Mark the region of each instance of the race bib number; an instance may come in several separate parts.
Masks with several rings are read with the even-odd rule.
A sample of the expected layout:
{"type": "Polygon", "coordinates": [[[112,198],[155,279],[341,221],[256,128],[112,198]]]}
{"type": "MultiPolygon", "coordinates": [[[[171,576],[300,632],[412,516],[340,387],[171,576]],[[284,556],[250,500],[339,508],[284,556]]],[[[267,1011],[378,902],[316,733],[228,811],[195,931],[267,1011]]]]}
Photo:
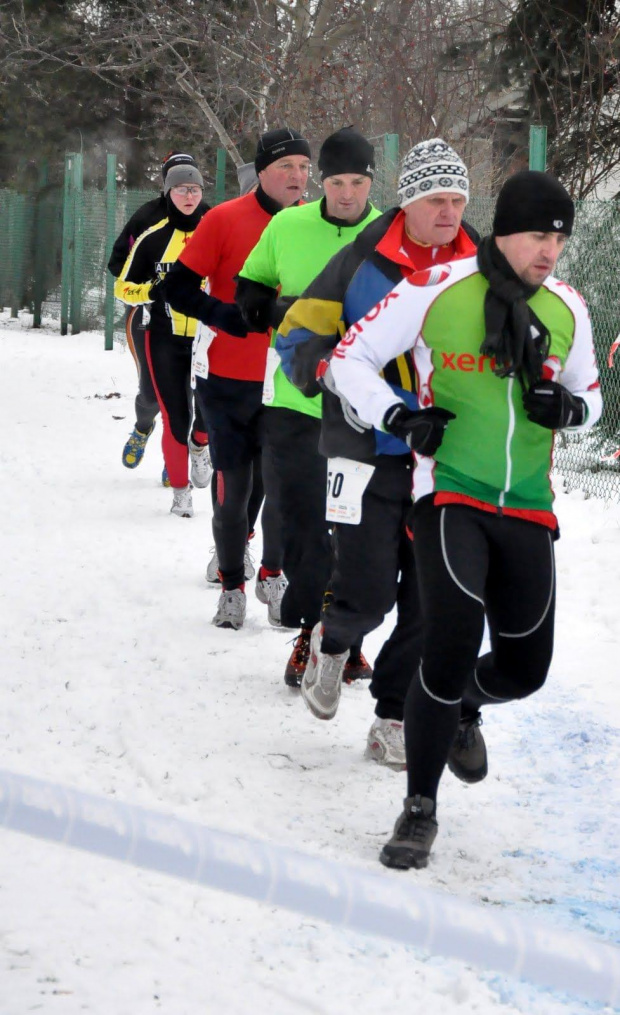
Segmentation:
{"type": "Polygon", "coordinates": [[[326,502],[326,521],[355,525],[359,525],[362,517],[362,497],[375,470],[374,466],[343,458],[328,459],[327,497],[326,502]]]}
{"type": "Polygon", "coordinates": [[[280,357],[275,348],[270,346],[267,352],[266,368],[263,389],[262,402],[266,405],[272,405],[275,395],[275,374],[280,362],[280,357]]]}
{"type": "Polygon", "coordinates": [[[216,333],[216,332],[203,323],[198,322],[196,333],[193,340],[190,382],[192,389],[196,389],[196,377],[207,378],[209,373],[208,362],[208,349],[216,333]]]}

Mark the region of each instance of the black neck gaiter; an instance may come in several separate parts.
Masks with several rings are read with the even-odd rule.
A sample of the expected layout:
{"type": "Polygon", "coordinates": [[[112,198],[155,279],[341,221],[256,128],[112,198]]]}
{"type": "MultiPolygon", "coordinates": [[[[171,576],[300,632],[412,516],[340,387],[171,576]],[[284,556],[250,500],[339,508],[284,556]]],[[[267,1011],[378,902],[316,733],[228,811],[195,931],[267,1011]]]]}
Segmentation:
{"type": "Polygon", "coordinates": [[[208,209],[206,202],[202,201],[190,215],[183,214],[174,204],[169,194],[166,197],[167,211],[168,219],[175,229],[185,232],[193,232],[203,216],[208,209]]]}
{"type": "Polygon", "coordinates": [[[522,280],[514,271],[495,243],[495,238],[491,235],[483,238],[479,245],[477,256],[479,270],[489,283],[484,305],[485,325],[485,337],[479,351],[494,361],[493,372],[500,377],[517,376],[525,390],[541,379],[543,364],[548,355],[550,342],[549,331],[526,302],[537,292],[539,287],[532,286],[522,280]]]}

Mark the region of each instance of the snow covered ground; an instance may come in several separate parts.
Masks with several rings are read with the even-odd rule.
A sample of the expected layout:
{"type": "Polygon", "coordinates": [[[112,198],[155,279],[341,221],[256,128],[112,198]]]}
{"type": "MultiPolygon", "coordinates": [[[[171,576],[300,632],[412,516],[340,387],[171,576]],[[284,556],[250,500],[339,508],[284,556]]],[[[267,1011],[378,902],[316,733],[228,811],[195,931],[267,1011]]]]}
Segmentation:
{"type": "MultiPolygon", "coordinates": [[[[13,322],[0,329],[0,381],[2,508],[0,766],[328,857],[518,913],[526,918],[620,943],[620,685],[618,680],[620,507],[560,493],[559,592],[555,659],[546,689],[529,701],[486,712],[484,730],[490,754],[490,777],[478,787],[465,787],[447,773],[441,789],[439,834],[430,868],[405,874],[383,870],[376,858],[401,808],[405,778],[363,759],[373,706],[365,686],[347,687],[334,722],[318,723],[281,679],[292,635],[268,627],[265,610],[250,593],[247,626],[239,633],[211,627],[217,594],[203,583],[211,541],[209,491],[194,492],[195,517],[189,521],[169,515],[171,493],[159,485],[162,463],[157,431],[137,472],[122,468],[120,450],[134,421],[135,367],[123,348],[104,353],[102,335],[65,336],[24,330],[13,322]]],[[[576,1015],[602,1009],[525,984],[278,910],[0,830],[0,1014],[229,1015],[369,1015],[378,1012],[576,1015]]],[[[372,660],[389,626],[389,621],[365,643],[372,660]]]]}

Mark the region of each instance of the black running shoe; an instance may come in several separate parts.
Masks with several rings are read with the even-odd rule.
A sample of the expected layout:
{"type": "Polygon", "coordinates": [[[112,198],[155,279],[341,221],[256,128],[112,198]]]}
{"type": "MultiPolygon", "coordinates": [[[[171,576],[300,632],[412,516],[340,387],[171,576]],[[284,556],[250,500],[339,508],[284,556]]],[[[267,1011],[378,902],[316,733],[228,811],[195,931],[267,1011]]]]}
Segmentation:
{"type": "Polygon", "coordinates": [[[487,753],[484,739],[479,727],[482,723],[482,718],[479,712],[460,719],[458,729],[447,759],[447,763],[450,770],[457,778],[466,783],[473,784],[482,781],[488,773],[487,753]]]}
{"type": "Polygon", "coordinates": [[[393,835],[383,848],[380,855],[380,860],[385,866],[404,870],[412,868],[419,869],[427,866],[431,849],[437,834],[438,826],[435,816],[435,804],[433,800],[419,796],[406,798],[404,802],[404,811],[396,822],[393,835]]]}
{"type": "Polygon", "coordinates": [[[373,669],[364,656],[360,651],[351,650],[345,665],[342,678],[344,683],[349,684],[357,680],[368,680],[372,679],[373,673],[373,669]]]}
{"type": "Polygon", "coordinates": [[[310,640],[312,629],[308,627],[302,627],[300,633],[295,640],[294,647],[286,667],[284,678],[285,684],[290,687],[299,688],[308,662],[310,647],[310,640]]]}

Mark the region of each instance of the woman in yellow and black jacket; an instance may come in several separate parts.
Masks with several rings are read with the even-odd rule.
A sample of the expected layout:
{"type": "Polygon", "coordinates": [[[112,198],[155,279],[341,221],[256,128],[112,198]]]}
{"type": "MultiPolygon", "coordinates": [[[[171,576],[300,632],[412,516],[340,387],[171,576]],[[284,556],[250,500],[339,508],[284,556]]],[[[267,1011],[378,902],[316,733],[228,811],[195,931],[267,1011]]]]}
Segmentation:
{"type": "Polygon", "coordinates": [[[171,512],[189,518],[193,513],[188,465],[188,449],[192,464],[191,475],[193,486],[204,487],[208,485],[211,473],[205,426],[198,407],[192,427],[193,403],[190,381],[192,345],[198,322],[173,310],[162,298],[162,282],[186,245],[208,207],[202,199],[203,179],[197,168],[189,165],[178,165],[168,171],[164,186],[166,215],[141,235],[135,243],[115,284],[115,296],[129,306],[143,305],[143,317],[148,315],[145,343],[148,364],[163,420],[162,448],[166,467],[174,495],[171,512]]]}

